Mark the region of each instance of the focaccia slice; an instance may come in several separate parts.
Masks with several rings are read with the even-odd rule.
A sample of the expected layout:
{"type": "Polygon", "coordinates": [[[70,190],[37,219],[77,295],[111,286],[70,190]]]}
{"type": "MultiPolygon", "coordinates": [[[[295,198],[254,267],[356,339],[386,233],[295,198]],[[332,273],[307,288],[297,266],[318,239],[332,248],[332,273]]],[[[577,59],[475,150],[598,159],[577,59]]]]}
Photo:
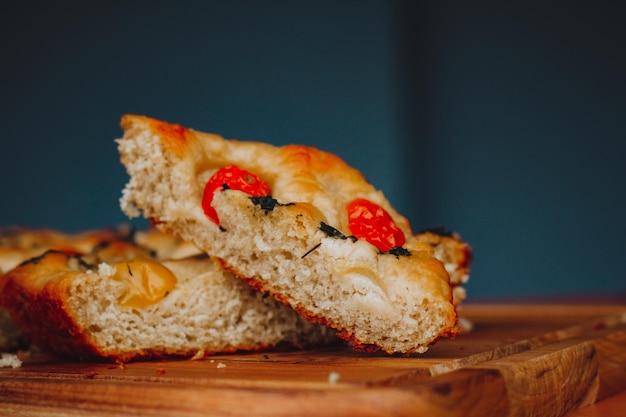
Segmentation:
{"type": "Polygon", "coordinates": [[[440,260],[443,264],[450,277],[450,284],[453,290],[453,298],[455,306],[459,306],[466,297],[466,292],[463,285],[468,282],[470,274],[470,270],[472,259],[472,249],[469,244],[462,239],[459,234],[441,227],[427,229],[420,232],[416,235],[416,239],[429,244],[434,250],[435,257],[440,260]]]}
{"type": "Polygon", "coordinates": [[[194,248],[152,231],[138,236],[145,244],[141,246],[126,240],[113,241],[100,245],[92,252],[82,255],[53,250],[32,259],[11,270],[0,279],[0,302],[29,340],[46,353],[77,359],[104,358],[113,361],[125,361],[172,357],[202,356],[217,353],[266,349],[281,346],[314,346],[334,342],[334,335],[327,328],[306,321],[290,308],[258,292],[220,268],[204,254],[164,260],[156,258],[157,254],[174,254],[183,248],[192,253],[194,248]]]}
{"type": "Polygon", "coordinates": [[[438,339],[456,334],[457,319],[449,275],[430,244],[415,237],[407,220],[361,174],[335,155],[310,147],[295,145],[276,147],[263,143],[231,140],[141,116],[127,115],[121,120],[125,135],[117,142],[122,161],[130,177],[121,199],[122,210],[130,216],[145,215],[160,229],[178,235],[208,253],[225,268],[260,290],[293,307],[310,320],[329,326],[360,350],[382,350],[389,353],[423,352],[438,339]]]}

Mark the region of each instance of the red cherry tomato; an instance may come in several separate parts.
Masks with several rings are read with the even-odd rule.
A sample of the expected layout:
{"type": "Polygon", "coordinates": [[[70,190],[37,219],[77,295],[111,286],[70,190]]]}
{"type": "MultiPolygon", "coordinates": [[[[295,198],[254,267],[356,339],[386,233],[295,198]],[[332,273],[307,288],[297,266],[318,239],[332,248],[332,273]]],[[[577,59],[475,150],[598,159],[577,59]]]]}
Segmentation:
{"type": "Polygon", "coordinates": [[[360,239],[365,240],[378,248],[380,252],[386,252],[390,250],[394,247],[400,247],[404,245],[406,241],[404,233],[395,223],[389,214],[383,208],[368,200],[364,199],[355,199],[347,205],[348,217],[348,226],[351,234],[360,239]]]}
{"type": "Polygon", "coordinates": [[[226,187],[230,189],[242,191],[252,196],[268,196],[271,192],[269,186],[253,173],[233,165],[220,169],[210,178],[205,187],[202,200],[202,207],[208,218],[218,225],[220,224],[216,211],[212,206],[212,202],[214,194],[217,190],[222,190],[226,187]]]}

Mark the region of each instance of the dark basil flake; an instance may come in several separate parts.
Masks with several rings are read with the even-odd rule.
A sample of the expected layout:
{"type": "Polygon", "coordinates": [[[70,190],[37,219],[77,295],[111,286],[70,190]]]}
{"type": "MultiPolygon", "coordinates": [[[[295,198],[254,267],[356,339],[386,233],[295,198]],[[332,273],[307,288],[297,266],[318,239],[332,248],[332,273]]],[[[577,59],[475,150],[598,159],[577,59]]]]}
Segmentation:
{"type": "Polygon", "coordinates": [[[384,253],[388,253],[394,255],[398,258],[401,256],[410,256],[412,255],[410,251],[404,248],[399,246],[395,246],[390,250],[384,253]]]}
{"type": "Polygon", "coordinates": [[[346,239],[347,237],[342,233],[338,230],[331,226],[323,222],[320,222],[319,230],[320,230],[325,233],[330,237],[337,237],[342,239],[346,239]]]}
{"type": "Polygon", "coordinates": [[[311,253],[320,247],[322,243],[321,242],[317,244],[313,247],[314,248],[309,249],[305,254],[301,256],[301,259],[303,259],[311,253]]]}
{"type": "Polygon", "coordinates": [[[274,210],[275,206],[289,206],[295,204],[293,203],[281,204],[275,199],[270,195],[264,196],[254,196],[250,197],[251,201],[262,209],[267,213],[274,210]]]}
{"type": "Polygon", "coordinates": [[[278,204],[278,201],[275,199],[270,196],[272,195],[269,195],[265,196],[256,196],[250,197],[251,201],[256,205],[261,206],[259,207],[267,212],[272,211],[278,204]]]}
{"type": "Polygon", "coordinates": [[[351,235],[349,236],[346,235],[341,232],[333,227],[323,222],[320,222],[319,230],[323,231],[325,233],[330,237],[333,237],[343,239],[341,240],[349,239],[355,242],[358,240],[356,237],[351,235]]]}

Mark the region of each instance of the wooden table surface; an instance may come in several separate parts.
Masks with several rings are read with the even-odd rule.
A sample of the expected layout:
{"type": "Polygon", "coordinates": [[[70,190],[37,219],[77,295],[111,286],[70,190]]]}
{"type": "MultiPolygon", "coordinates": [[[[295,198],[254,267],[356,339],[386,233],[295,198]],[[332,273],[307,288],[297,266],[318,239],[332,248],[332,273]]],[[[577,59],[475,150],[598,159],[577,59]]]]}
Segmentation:
{"type": "Polygon", "coordinates": [[[473,330],[461,334],[454,340],[441,340],[425,354],[399,357],[355,352],[345,345],[302,351],[263,352],[222,355],[200,360],[140,362],[127,364],[81,363],[54,360],[41,363],[27,363],[16,369],[0,369],[0,415],[51,416],[175,415],[180,416],[226,415],[233,416],[312,416],[316,415],[403,416],[415,415],[442,416],[556,416],[579,417],[624,415],[626,395],[626,303],[614,302],[534,303],[467,303],[461,314],[473,324],[473,330]]]}
{"type": "Polygon", "coordinates": [[[626,414],[626,390],[621,392],[608,398],[588,406],[586,406],[566,415],[566,417],[624,417],[626,414]]]}
{"type": "MultiPolygon", "coordinates": [[[[594,403],[586,406],[565,415],[565,417],[622,417],[626,416],[626,389],[594,403]]],[[[610,309],[615,308],[619,311],[622,305],[626,309],[626,297],[619,295],[612,298],[600,297],[591,301],[583,299],[570,301],[568,305],[601,305],[603,309],[610,309]]]]}

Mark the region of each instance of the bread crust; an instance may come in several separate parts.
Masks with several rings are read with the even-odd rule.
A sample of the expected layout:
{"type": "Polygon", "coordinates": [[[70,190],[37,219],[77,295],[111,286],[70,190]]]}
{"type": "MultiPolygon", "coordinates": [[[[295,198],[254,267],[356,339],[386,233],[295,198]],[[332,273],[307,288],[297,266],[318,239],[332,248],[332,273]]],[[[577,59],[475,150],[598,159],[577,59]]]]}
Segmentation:
{"type": "MultiPolygon", "coordinates": [[[[132,233],[132,228],[122,225],[117,227],[89,230],[74,234],[67,233],[49,228],[33,228],[21,226],[14,226],[0,230],[0,274],[4,274],[21,263],[38,256],[51,249],[72,253],[89,253],[95,247],[105,242],[118,239],[128,239],[132,233]]],[[[21,349],[27,349],[30,343],[11,318],[8,311],[0,307],[0,351],[12,352],[21,349]]]]}
{"type": "Polygon", "coordinates": [[[143,214],[162,230],[179,235],[219,260],[220,264],[260,291],[266,292],[297,310],[308,319],[332,327],[340,337],[351,342],[358,349],[381,349],[390,353],[422,352],[438,339],[456,334],[456,314],[449,274],[434,254],[434,247],[415,236],[407,219],[396,211],[382,193],[371,185],[359,171],[349,166],[337,156],[311,147],[296,145],[276,147],[264,143],[231,140],[142,116],[124,115],[121,125],[126,133],[118,142],[121,159],[131,177],[121,199],[122,210],[131,216],[143,214]],[[365,199],[383,208],[406,237],[406,243],[398,253],[380,253],[371,243],[350,237],[346,207],[354,199],[365,199]],[[215,193],[213,204],[221,222],[219,226],[207,219],[201,208],[204,185],[217,170],[227,165],[234,165],[254,173],[270,186],[273,205],[269,209],[243,192],[227,189],[215,193]],[[328,225],[337,234],[329,235],[322,225],[328,225]]]}
{"type": "MultiPolygon", "coordinates": [[[[63,301],[64,296],[63,285],[64,277],[59,278],[61,282],[43,286],[39,285],[40,278],[31,268],[39,261],[48,262],[51,258],[68,257],[60,252],[47,252],[40,259],[18,268],[5,276],[0,282],[0,302],[11,314],[14,320],[25,333],[30,340],[47,349],[52,349],[52,353],[63,355],[70,355],[80,358],[96,356],[96,349],[82,337],[81,329],[77,324],[68,314],[63,301]]],[[[54,272],[57,276],[59,271],[54,272]]]]}

